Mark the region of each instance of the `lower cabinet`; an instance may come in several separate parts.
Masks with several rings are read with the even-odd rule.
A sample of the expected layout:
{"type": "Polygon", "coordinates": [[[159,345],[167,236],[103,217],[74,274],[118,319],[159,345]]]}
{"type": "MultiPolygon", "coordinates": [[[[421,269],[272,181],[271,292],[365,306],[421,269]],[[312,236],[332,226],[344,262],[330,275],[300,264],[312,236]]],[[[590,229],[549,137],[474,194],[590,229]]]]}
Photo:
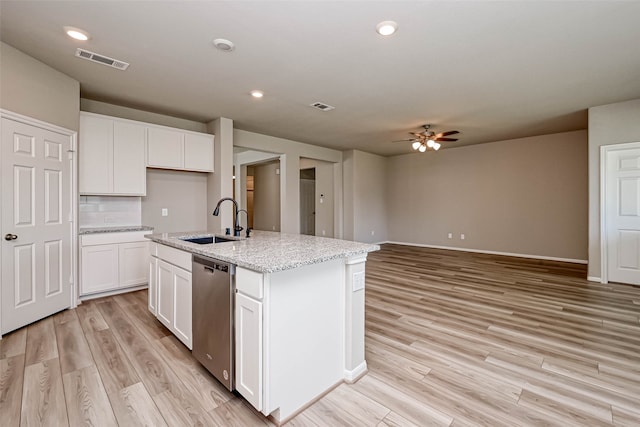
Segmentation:
{"type": "Polygon", "coordinates": [[[262,319],[263,303],[241,293],[236,293],[235,322],[236,356],[236,389],[242,396],[258,410],[262,410],[262,392],[263,388],[262,379],[262,369],[263,365],[262,358],[263,353],[262,342],[262,330],[263,324],[262,319]]]}
{"type": "Polygon", "coordinates": [[[80,292],[81,296],[114,291],[147,284],[148,280],[147,271],[149,243],[143,236],[150,231],[143,232],[129,232],[107,233],[81,236],[80,265],[81,271],[80,292]]]}
{"type": "Polygon", "coordinates": [[[150,262],[149,310],[154,313],[160,322],[164,325],[188,348],[192,350],[192,288],[191,255],[192,254],[162,245],[157,245],[158,250],[155,257],[152,249],[152,258],[150,262]]]}

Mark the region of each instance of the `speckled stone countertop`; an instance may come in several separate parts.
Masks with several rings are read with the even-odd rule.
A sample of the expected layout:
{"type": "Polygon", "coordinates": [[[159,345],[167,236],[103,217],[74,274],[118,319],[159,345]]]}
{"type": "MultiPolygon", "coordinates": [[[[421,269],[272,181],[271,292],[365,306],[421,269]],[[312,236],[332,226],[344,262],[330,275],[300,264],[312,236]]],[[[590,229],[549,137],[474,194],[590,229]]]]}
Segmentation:
{"type": "Polygon", "coordinates": [[[144,226],[113,226],[111,227],[84,227],[79,229],[79,235],[95,234],[102,233],[129,232],[142,231],[152,231],[154,227],[144,226]]]}
{"type": "Polygon", "coordinates": [[[239,237],[203,232],[158,233],[144,236],[158,243],[170,246],[196,254],[213,258],[252,270],[264,273],[276,272],[337,259],[361,255],[381,249],[378,245],[329,238],[253,230],[250,238],[239,237]],[[202,245],[181,240],[185,238],[214,236],[214,235],[235,241],[207,244],[202,245]]]}

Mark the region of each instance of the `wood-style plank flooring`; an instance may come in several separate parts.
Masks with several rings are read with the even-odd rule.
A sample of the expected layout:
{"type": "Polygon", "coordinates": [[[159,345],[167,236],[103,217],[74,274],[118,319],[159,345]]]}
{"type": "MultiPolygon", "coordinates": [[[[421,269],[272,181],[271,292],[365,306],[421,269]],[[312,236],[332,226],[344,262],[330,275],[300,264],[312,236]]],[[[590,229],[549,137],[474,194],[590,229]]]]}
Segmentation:
{"type": "MultiPolygon", "coordinates": [[[[586,266],[384,244],[382,250],[368,256],[366,285],[366,356],[370,372],[353,385],[342,384],[289,422],[289,426],[539,426],[640,426],[640,287],[615,284],[603,285],[585,281],[586,266]]],[[[146,309],[146,290],[85,302],[76,309],[64,311],[5,336],[0,342],[0,423],[3,427],[23,425],[164,426],[198,425],[209,426],[259,426],[272,425],[241,399],[226,391],[146,309]]]]}

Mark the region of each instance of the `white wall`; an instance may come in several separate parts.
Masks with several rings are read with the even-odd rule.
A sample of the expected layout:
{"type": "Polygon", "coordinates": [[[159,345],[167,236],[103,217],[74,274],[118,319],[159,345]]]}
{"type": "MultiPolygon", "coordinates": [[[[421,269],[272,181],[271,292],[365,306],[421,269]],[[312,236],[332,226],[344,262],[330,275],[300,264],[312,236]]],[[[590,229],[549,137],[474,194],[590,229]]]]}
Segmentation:
{"type": "Polygon", "coordinates": [[[589,231],[588,235],[589,247],[589,256],[588,277],[593,280],[599,280],[601,276],[600,214],[600,146],[640,141],[640,99],[589,108],[589,185],[589,231]]]}
{"type": "Polygon", "coordinates": [[[79,126],[80,96],[79,82],[72,78],[58,71],[4,43],[0,42],[0,108],[34,118],[72,130],[77,131],[79,126]]]}
{"type": "Polygon", "coordinates": [[[388,215],[387,198],[387,168],[391,159],[356,150],[344,152],[344,160],[343,164],[345,188],[344,193],[344,227],[346,239],[363,242],[383,242],[388,240],[388,222],[396,219],[388,215]]]}
{"type": "Polygon", "coordinates": [[[389,240],[400,242],[584,261],[587,257],[587,131],[575,131],[564,133],[497,142],[391,157],[388,167],[387,201],[389,224],[389,240]],[[448,239],[448,233],[452,233],[454,238],[448,239]]]}

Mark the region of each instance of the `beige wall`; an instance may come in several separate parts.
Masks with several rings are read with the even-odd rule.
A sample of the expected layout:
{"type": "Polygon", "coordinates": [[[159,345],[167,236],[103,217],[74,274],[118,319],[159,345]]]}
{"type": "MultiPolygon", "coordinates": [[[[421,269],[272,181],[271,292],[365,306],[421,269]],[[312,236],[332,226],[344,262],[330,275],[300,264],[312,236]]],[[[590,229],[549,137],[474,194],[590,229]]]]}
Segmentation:
{"type": "Polygon", "coordinates": [[[155,169],[147,169],[147,196],[142,197],[141,209],[142,213],[142,224],[154,227],[154,232],[197,231],[207,230],[207,217],[212,213],[207,210],[207,174],[203,173],[155,169]],[[169,215],[165,217],[161,216],[161,208],[167,208],[169,215]]]}
{"type": "Polygon", "coordinates": [[[599,280],[601,276],[600,214],[600,147],[606,145],[634,142],[640,142],[640,99],[630,101],[589,108],[589,260],[588,275],[591,280],[599,280]]]}
{"type": "Polygon", "coordinates": [[[301,157],[335,163],[334,168],[334,181],[335,205],[334,228],[336,232],[336,237],[342,237],[342,170],[340,166],[342,162],[342,152],[335,150],[294,141],[235,129],[233,133],[233,142],[234,146],[260,151],[280,154],[281,184],[281,228],[282,232],[298,234],[300,229],[299,174],[301,157]]]}
{"type": "Polygon", "coordinates": [[[4,43],[0,43],[0,107],[7,110],[37,119],[69,129],[77,131],[79,124],[79,111],[80,93],[79,82],[67,76],[4,43]]]}
{"type": "Polygon", "coordinates": [[[300,158],[300,168],[303,169],[315,168],[315,213],[315,231],[317,236],[330,237],[334,237],[334,163],[320,161],[311,159],[300,158]]]}
{"type": "Polygon", "coordinates": [[[253,166],[254,188],[253,211],[253,222],[255,230],[280,231],[280,221],[281,217],[280,206],[280,161],[272,162],[253,166]]]}
{"type": "Polygon", "coordinates": [[[390,158],[388,166],[387,202],[389,223],[389,240],[392,241],[575,260],[587,260],[587,131],[571,132],[454,148],[422,154],[410,154],[390,158]],[[448,233],[453,233],[453,239],[448,239],[448,233]],[[461,241],[460,234],[465,234],[465,239],[461,241]]]}
{"type": "Polygon", "coordinates": [[[356,150],[351,150],[344,153],[343,169],[344,177],[344,230],[346,239],[363,242],[383,242],[388,240],[388,223],[396,219],[388,215],[387,198],[387,166],[392,159],[356,150]]]}

